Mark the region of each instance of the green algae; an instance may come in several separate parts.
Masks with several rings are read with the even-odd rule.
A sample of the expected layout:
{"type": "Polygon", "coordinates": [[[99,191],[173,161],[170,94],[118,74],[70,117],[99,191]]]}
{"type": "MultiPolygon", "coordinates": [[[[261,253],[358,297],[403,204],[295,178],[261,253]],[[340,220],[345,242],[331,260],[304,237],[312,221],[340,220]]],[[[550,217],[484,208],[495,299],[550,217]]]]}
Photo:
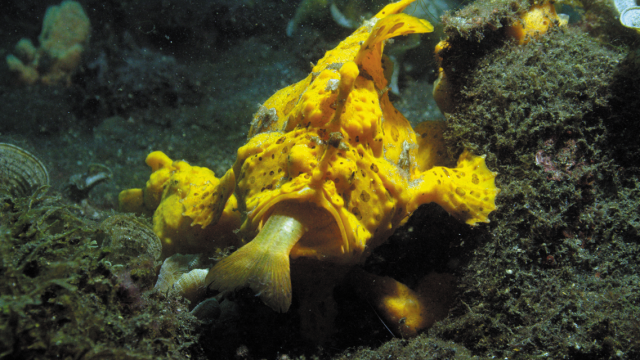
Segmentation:
{"type": "MultiPolygon", "coordinates": [[[[84,219],[78,207],[65,204],[59,197],[47,195],[45,187],[31,197],[15,199],[6,197],[1,200],[0,224],[0,255],[0,358],[42,359],[47,358],[116,359],[182,358],[186,354],[196,355],[198,351],[194,347],[197,320],[189,315],[185,301],[149,290],[155,281],[155,260],[143,256],[139,258],[131,257],[120,266],[112,265],[112,248],[100,246],[104,241],[112,241],[96,222],[84,219]]],[[[116,258],[121,262],[124,255],[120,253],[116,258]]]]}
{"type": "Polygon", "coordinates": [[[629,125],[631,110],[637,104],[626,80],[629,63],[621,49],[599,43],[578,30],[558,29],[525,46],[518,46],[505,39],[500,32],[485,34],[486,41],[474,46],[482,56],[463,65],[460,58],[468,41],[462,36],[454,37],[444,62],[451,58],[450,66],[459,69],[456,79],[459,91],[456,112],[447,116],[449,127],[445,137],[453,152],[466,148],[486,154],[489,167],[500,174],[497,181],[502,191],[498,199],[498,209],[462,277],[458,302],[451,318],[435,326],[428,334],[462,344],[477,355],[517,358],[549,357],[634,358],[640,354],[637,332],[638,292],[640,284],[635,268],[640,252],[638,230],[638,167],[629,160],[637,155],[638,147],[620,128],[629,125]]]}

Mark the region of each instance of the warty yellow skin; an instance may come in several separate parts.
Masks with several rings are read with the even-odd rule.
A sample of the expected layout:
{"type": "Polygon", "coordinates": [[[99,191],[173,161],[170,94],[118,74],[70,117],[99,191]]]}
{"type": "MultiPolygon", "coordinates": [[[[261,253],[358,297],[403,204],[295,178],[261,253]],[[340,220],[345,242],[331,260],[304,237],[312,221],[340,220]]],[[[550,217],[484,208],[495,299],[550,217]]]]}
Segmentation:
{"type": "Polygon", "coordinates": [[[287,311],[291,303],[290,258],[305,257],[342,264],[356,264],[365,259],[373,249],[384,242],[421,204],[436,202],[454,216],[468,223],[487,222],[489,213],[495,209],[495,197],[498,192],[494,180],[496,174],[487,169],[483,158],[463,152],[456,168],[441,167],[437,144],[431,135],[441,131],[440,127],[419,126],[422,132],[417,134],[401,113],[395,109],[388,96],[388,83],[383,66],[390,66],[382,53],[386,39],[406,34],[431,32],[434,28],[427,22],[399,12],[414,0],[404,0],[387,6],[319,60],[308,77],[277,92],[265,102],[253,119],[247,143],[238,150],[236,162],[212,192],[220,195],[203,203],[180,207],[175,211],[190,218],[215,219],[207,214],[208,209],[226,209],[229,201],[238,201],[236,210],[243,220],[238,234],[247,244],[212,267],[205,281],[213,289],[224,291],[249,286],[275,311],[287,311]]]}

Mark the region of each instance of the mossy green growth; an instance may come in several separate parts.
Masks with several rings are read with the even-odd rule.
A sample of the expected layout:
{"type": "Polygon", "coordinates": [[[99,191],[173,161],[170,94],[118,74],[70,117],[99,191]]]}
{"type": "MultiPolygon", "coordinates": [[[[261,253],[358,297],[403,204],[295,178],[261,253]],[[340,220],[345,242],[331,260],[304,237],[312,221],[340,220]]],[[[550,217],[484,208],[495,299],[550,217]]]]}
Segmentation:
{"type": "Polygon", "coordinates": [[[456,111],[447,116],[448,126],[445,138],[453,152],[467,148],[478,154],[487,154],[488,167],[498,172],[497,184],[503,190],[497,200],[498,208],[485,232],[475,239],[464,239],[478,244],[470,261],[464,267],[458,302],[450,317],[430,330],[429,336],[457,342],[477,355],[505,358],[640,358],[639,324],[640,280],[637,275],[640,256],[640,218],[638,214],[640,173],[637,161],[640,146],[632,134],[638,106],[637,90],[633,90],[635,57],[625,55],[625,49],[605,46],[576,29],[557,29],[522,47],[500,37],[499,31],[487,36],[488,43],[470,44],[476,40],[455,39],[444,60],[458,61],[456,111]],[[481,49],[477,57],[460,58],[472,48],[481,49]]]}
{"type": "Polygon", "coordinates": [[[30,197],[15,199],[4,197],[0,202],[0,358],[25,359],[65,358],[86,359],[105,358],[132,359],[183,358],[186,353],[197,357],[199,347],[194,345],[197,320],[189,314],[185,300],[150,291],[155,279],[155,260],[142,256],[114,265],[110,248],[100,248],[102,243],[111,239],[101,228],[100,224],[82,217],[80,208],[74,205],[66,205],[59,197],[47,195],[45,188],[30,197]]]}
{"type": "Polygon", "coordinates": [[[333,358],[337,360],[366,360],[405,359],[457,359],[461,360],[470,359],[480,359],[464,347],[454,343],[427,337],[423,335],[409,341],[397,338],[387,342],[375,350],[367,349],[360,349],[353,351],[347,351],[333,358]]]}
{"type": "Polygon", "coordinates": [[[445,14],[442,18],[444,26],[444,31],[450,41],[464,40],[478,43],[484,40],[493,33],[520,20],[518,16],[528,10],[537,1],[533,0],[478,0],[470,3],[466,6],[457,11],[445,14]]]}

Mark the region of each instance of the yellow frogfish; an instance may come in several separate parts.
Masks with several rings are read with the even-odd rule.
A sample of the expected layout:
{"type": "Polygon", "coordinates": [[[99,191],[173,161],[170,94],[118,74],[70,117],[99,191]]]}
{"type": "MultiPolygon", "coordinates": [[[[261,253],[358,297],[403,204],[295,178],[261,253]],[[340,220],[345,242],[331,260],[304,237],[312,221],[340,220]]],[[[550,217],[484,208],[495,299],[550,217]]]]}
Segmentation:
{"type": "Polygon", "coordinates": [[[219,234],[236,226],[244,245],[214,265],[205,280],[211,289],[225,291],[249,286],[273,310],[286,312],[292,303],[290,259],[310,258],[324,262],[350,265],[360,263],[402,225],[421,204],[435,202],[455,217],[471,225],[489,221],[488,216],[495,208],[495,174],[486,167],[484,158],[463,152],[455,168],[439,167],[442,155],[438,147],[441,140],[432,138],[429,123],[423,123],[414,130],[407,119],[393,106],[388,95],[388,79],[393,64],[382,54],[386,40],[396,36],[433,31],[432,24],[400,12],[414,0],[405,0],[388,5],[317,62],[306,78],[277,92],[262,105],[252,121],[246,144],[238,149],[235,165],[220,180],[208,169],[191,166],[182,161],[173,161],[160,152],[153,152],[146,160],[154,171],[145,189],[125,190],[120,195],[121,210],[154,212],[154,230],[162,240],[164,256],[216,246],[219,234]]]}

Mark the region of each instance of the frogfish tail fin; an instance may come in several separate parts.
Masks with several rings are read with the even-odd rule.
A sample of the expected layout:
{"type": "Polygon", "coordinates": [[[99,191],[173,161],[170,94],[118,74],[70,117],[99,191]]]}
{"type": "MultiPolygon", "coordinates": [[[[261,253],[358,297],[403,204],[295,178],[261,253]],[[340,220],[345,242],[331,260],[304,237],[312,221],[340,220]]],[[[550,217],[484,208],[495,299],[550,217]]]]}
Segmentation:
{"type": "Polygon", "coordinates": [[[256,293],[266,305],[278,312],[286,312],[291,304],[292,298],[289,252],[305,232],[304,226],[294,218],[284,215],[272,214],[267,221],[256,238],[216,264],[209,272],[205,281],[209,288],[221,291],[233,290],[248,286],[256,293]]]}

